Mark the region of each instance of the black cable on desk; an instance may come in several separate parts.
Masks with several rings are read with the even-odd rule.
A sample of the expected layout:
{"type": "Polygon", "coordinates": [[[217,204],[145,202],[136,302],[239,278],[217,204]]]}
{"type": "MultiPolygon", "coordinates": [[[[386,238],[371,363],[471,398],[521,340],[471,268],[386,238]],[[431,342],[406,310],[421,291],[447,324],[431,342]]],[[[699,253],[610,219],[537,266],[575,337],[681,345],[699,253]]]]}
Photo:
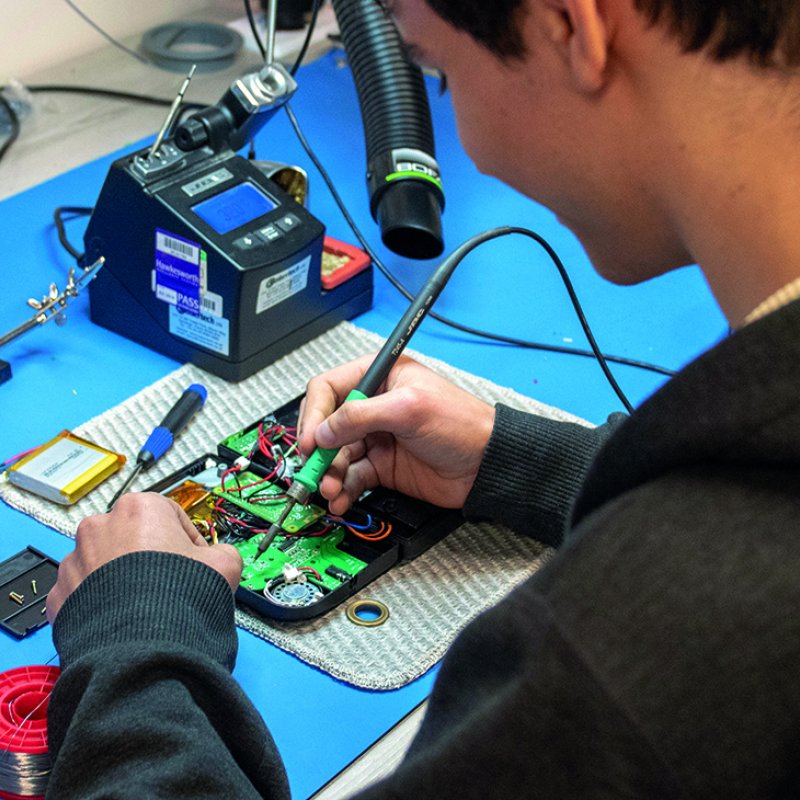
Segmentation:
{"type": "Polygon", "coordinates": [[[0,105],[5,110],[8,115],[11,127],[8,137],[0,148],[0,161],[7,151],[18,137],[20,130],[20,122],[18,116],[11,104],[2,94],[2,90],[0,88],[0,105]]]}
{"type": "MultiPolygon", "coordinates": [[[[170,98],[161,98],[129,92],[88,86],[47,84],[25,86],[29,92],[36,93],[46,92],[86,94],[169,107],[174,100],[170,98]]],[[[13,108],[1,93],[4,87],[0,87],[0,104],[9,115],[12,126],[11,133],[0,148],[0,161],[4,157],[7,151],[18,137],[20,130],[20,125],[18,117],[13,108]]],[[[180,107],[180,114],[190,111],[205,108],[208,104],[196,103],[182,103],[180,107]]]]}
{"type": "MultiPolygon", "coordinates": [[[[32,93],[41,92],[70,93],[96,95],[114,99],[126,100],[160,106],[170,106],[175,98],[164,98],[118,90],[96,87],[77,85],[45,84],[37,84],[25,86],[32,93]]],[[[208,104],[193,102],[183,102],[180,107],[182,111],[189,110],[197,110],[207,107],[208,104]]]]}
{"type": "Polygon", "coordinates": [[[93,207],[71,206],[64,206],[58,207],[54,210],[54,221],[59,241],[64,249],[80,264],[83,254],[71,245],[66,235],[64,215],[68,215],[72,218],[91,215],[93,207]]]}

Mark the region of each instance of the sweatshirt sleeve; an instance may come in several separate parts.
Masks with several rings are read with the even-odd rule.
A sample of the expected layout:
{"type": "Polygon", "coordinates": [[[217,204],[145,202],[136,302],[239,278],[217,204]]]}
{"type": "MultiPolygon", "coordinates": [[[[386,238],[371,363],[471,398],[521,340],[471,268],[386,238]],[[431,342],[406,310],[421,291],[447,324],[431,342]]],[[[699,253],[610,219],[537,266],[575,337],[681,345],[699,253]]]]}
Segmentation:
{"type": "Polygon", "coordinates": [[[553,546],[560,545],[574,503],[588,468],[599,449],[626,417],[619,413],[611,415],[605,424],[595,427],[555,420],[497,404],[495,424],[476,480],[464,506],[464,515],[471,520],[489,520],[501,523],[520,533],[531,536],[553,546]]]}
{"type": "Polygon", "coordinates": [[[231,676],[237,649],[233,596],[224,578],[208,566],[177,554],[158,552],[134,552],[113,560],[89,575],[67,599],[55,620],[53,634],[63,670],[48,704],[48,736],[53,765],[46,798],[147,798],[188,796],[195,798],[289,798],[288,783],[277,749],[257,711],[231,676]]]}

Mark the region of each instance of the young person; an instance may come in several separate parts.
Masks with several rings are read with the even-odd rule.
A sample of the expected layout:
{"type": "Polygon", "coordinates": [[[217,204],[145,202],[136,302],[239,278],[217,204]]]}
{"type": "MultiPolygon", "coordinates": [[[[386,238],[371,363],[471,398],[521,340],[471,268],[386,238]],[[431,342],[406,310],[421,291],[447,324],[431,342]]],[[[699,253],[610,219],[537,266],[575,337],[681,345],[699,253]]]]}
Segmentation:
{"type": "MultiPolygon", "coordinates": [[[[362,359],[311,381],[302,421],[301,447],[343,447],[321,490],[339,513],[365,488],[379,483],[506,523],[561,546],[553,561],[463,632],[444,659],[422,728],[397,772],[362,795],[368,797],[795,797],[800,790],[796,745],[800,716],[800,623],[794,611],[800,603],[800,336],[800,147],[800,5],[789,0],[496,0],[395,0],[390,10],[416,58],[446,74],[464,146],[479,166],[553,209],[581,240],[599,272],[618,283],[634,283],[697,261],[736,333],[687,367],[631,415],[591,430],[485,405],[406,358],[396,366],[378,397],[337,407],[366,366],[362,359]]],[[[228,675],[235,652],[231,594],[241,564],[228,548],[206,546],[176,506],[156,495],[128,495],[111,513],[82,522],[74,554],[65,559],[47,604],[64,670],[50,703],[49,728],[55,762],[51,784],[53,797],[284,797],[287,789],[279,756],[256,714],[228,675]],[[175,709],[176,723],[164,719],[163,707],[175,709]],[[159,594],[168,574],[170,602],[159,594]]]]}

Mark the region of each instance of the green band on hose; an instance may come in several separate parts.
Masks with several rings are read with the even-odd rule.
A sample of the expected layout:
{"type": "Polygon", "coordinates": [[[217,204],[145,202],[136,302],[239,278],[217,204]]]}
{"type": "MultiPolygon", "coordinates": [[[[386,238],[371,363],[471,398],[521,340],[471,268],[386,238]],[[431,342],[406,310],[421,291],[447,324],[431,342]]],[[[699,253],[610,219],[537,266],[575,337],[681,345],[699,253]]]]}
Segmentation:
{"type": "Polygon", "coordinates": [[[411,178],[420,178],[428,181],[436,185],[439,189],[443,191],[443,187],[441,179],[422,172],[407,170],[408,171],[403,171],[391,173],[384,178],[387,182],[400,179],[411,178]]]}

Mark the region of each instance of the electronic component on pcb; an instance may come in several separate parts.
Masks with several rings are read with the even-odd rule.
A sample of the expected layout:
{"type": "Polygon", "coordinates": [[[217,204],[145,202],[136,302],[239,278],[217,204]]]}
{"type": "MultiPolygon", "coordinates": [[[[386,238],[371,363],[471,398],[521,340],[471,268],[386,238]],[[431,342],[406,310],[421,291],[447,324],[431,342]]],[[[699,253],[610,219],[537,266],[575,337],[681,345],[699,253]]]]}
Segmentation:
{"type": "Polygon", "coordinates": [[[304,583],[308,580],[306,574],[290,563],[284,565],[282,572],[282,577],[286,583],[304,583]]]}
{"type": "Polygon", "coordinates": [[[325,569],[325,574],[326,574],[344,583],[345,582],[351,579],[352,575],[351,575],[333,564],[325,569]]]}
{"type": "Polygon", "coordinates": [[[182,485],[171,490],[169,494],[170,498],[176,502],[183,510],[187,512],[207,498],[210,493],[207,488],[191,480],[185,480],[182,485]]]}
{"type": "Polygon", "coordinates": [[[286,606],[309,606],[319,601],[323,594],[322,589],[310,582],[290,582],[280,579],[276,579],[265,586],[264,595],[273,601],[286,606]]]}
{"type": "MultiPolygon", "coordinates": [[[[237,483],[230,479],[213,490],[214,494],[267,522],[272,523],[278,518],[286,503],[284,489],[250,472],[236,473],[237,483]]],[[[286,533],[297,533],[315,522],[325,515],[324,509],[318,506],[311,505],[292,509],[285,525],[286,533]]]]}

